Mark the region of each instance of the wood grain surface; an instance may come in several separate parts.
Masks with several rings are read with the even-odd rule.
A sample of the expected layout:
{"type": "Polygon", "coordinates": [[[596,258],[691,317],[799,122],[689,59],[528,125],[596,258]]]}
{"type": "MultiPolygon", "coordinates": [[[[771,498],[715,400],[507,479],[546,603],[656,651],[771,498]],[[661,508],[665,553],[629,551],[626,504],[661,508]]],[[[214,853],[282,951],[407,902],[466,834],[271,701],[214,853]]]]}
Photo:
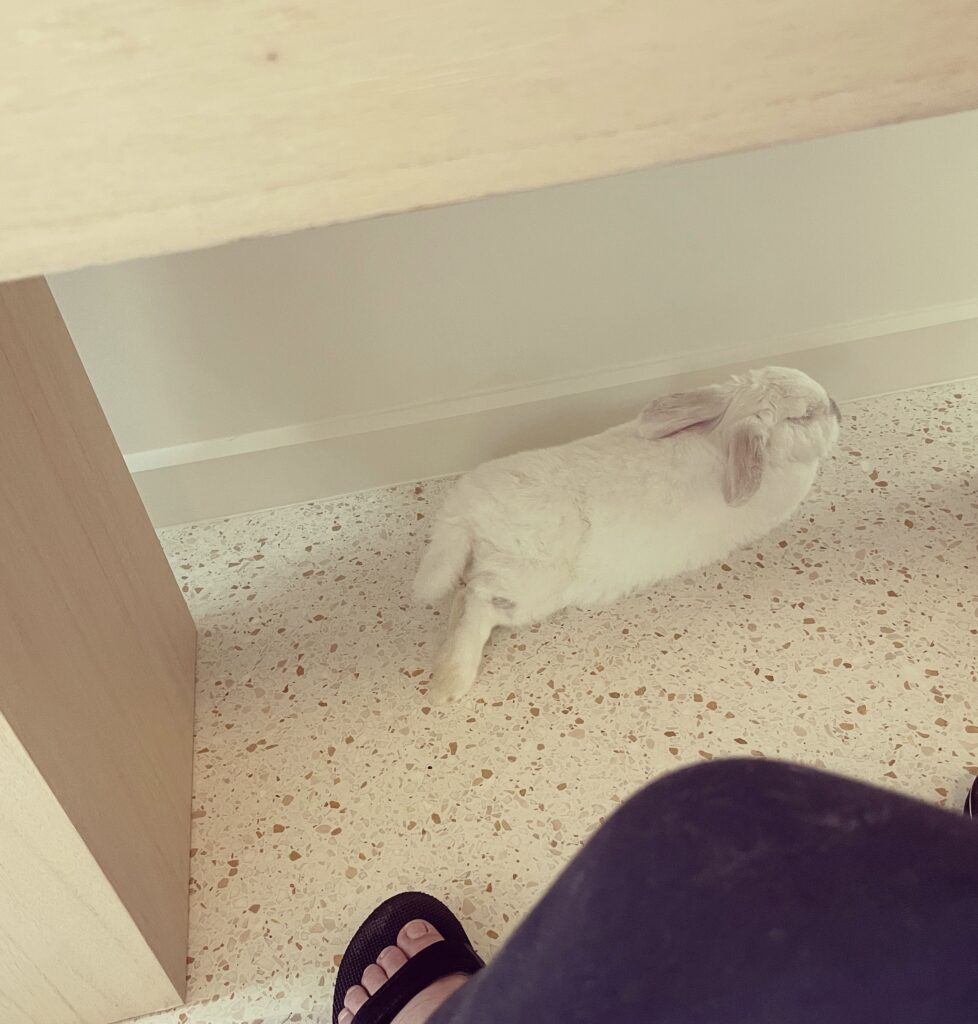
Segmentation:
{"type": "MultiPolygon", "coordinates": [[[[183,992],[187,933],[195,652],[196,635],[192,620],[44,279],[0,284],[0,712],[50,790],[169,979],[173,992],[183,992]]],[[[64,898],[44,889],[44,877],[12,876],[5,870],[1,887],[33,887],[39,900],[64,898]]],[[[104,985],[132,985],[107,963],[104,985]]],[[[3,842],[6,853],[22,841],[8,830],[3,842]]],[[[66,964],[63,974],[67,986],[73,976],[66,964]]],[[[35,1018],[53,1024],[55,1017],[35,1018]]]]}
{"type": "Polygon", "coordinates": [[[640,167],[978,107],[978,5],[971,0],[822,0],[705,0],[421,1],[371,0],[42,0],[2,6],[0,22],[0,279],[217,243],[636,169],[640,167]]]}

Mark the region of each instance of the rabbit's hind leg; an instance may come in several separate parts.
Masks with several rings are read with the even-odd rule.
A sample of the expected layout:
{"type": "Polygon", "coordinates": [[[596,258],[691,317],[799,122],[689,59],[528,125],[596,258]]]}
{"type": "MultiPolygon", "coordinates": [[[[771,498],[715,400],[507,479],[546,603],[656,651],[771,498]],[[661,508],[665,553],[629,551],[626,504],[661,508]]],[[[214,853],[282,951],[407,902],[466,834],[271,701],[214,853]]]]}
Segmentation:
{"type": "Polygon", "coordinates": [[[436,657],[429,695],[434,704],[449,704],[467,692],[477,677],[484,647],[494,627],[505,621],[506,617],[492,600],[487,600],[471,588],[460,587],[455,595],[449,621],[449,632],[436,657]]]}

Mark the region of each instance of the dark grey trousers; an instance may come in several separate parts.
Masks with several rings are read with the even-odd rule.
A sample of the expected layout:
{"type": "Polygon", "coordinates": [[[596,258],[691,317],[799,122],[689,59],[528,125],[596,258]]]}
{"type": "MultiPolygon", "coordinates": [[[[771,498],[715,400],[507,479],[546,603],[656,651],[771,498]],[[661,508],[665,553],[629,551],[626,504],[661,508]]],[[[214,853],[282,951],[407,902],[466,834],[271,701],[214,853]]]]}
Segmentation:
{"type": "Polygon", "coordinates": [[[491,964],[441,1007],[431,1024],[622,1024],[961,1024],[978,1021],[978,822],[878,789],[815,771],[766,761],[728,761],[688,769],[653,783],[618,810],[581,851],[491,964]]]}

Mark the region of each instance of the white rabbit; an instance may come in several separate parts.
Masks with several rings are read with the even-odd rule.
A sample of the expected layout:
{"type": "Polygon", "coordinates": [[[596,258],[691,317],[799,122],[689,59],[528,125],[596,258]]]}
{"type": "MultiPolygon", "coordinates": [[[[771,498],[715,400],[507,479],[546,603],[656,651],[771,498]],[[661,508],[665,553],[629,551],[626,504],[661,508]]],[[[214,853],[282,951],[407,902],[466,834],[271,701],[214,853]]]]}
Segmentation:
{"type": "Polygon", "coordinates": [[[728,382],[654,400],[637,419],[594,436],[552,448],[528,451],[483,464],[459,480],[442,506],[415,582],[416,598],[433,603],[456,587],[447,637],[436,657],[431,692],[434,703],[448,703],[466,692],[476,679],[485,643],[496,625],[518,626],[540,620],[566,606],[600,606],[630,592],[722,558],[741,545],[757,539],[787,518],[810,490],[820,462],[838,439],[839,408],[819,384],[799,370],[772,367],[732,377],[728,382]]]}

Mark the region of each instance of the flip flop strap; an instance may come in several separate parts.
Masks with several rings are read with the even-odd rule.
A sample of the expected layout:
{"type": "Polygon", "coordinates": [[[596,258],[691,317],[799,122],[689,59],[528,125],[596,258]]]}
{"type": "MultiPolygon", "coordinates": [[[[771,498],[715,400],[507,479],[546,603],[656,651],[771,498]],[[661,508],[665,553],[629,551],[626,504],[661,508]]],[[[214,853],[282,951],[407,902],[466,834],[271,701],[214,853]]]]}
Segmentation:
{"type": "Polygon", "coordinates": [[[469,947],[452,941],[442,940],[427,947],[411,958],[362,1006],[355,1016],[355,1024],[389,1024],[400,1011],[417,995],[434,982],[455,973],[474,974],[484,966],[484,961],[469,947]]]}

